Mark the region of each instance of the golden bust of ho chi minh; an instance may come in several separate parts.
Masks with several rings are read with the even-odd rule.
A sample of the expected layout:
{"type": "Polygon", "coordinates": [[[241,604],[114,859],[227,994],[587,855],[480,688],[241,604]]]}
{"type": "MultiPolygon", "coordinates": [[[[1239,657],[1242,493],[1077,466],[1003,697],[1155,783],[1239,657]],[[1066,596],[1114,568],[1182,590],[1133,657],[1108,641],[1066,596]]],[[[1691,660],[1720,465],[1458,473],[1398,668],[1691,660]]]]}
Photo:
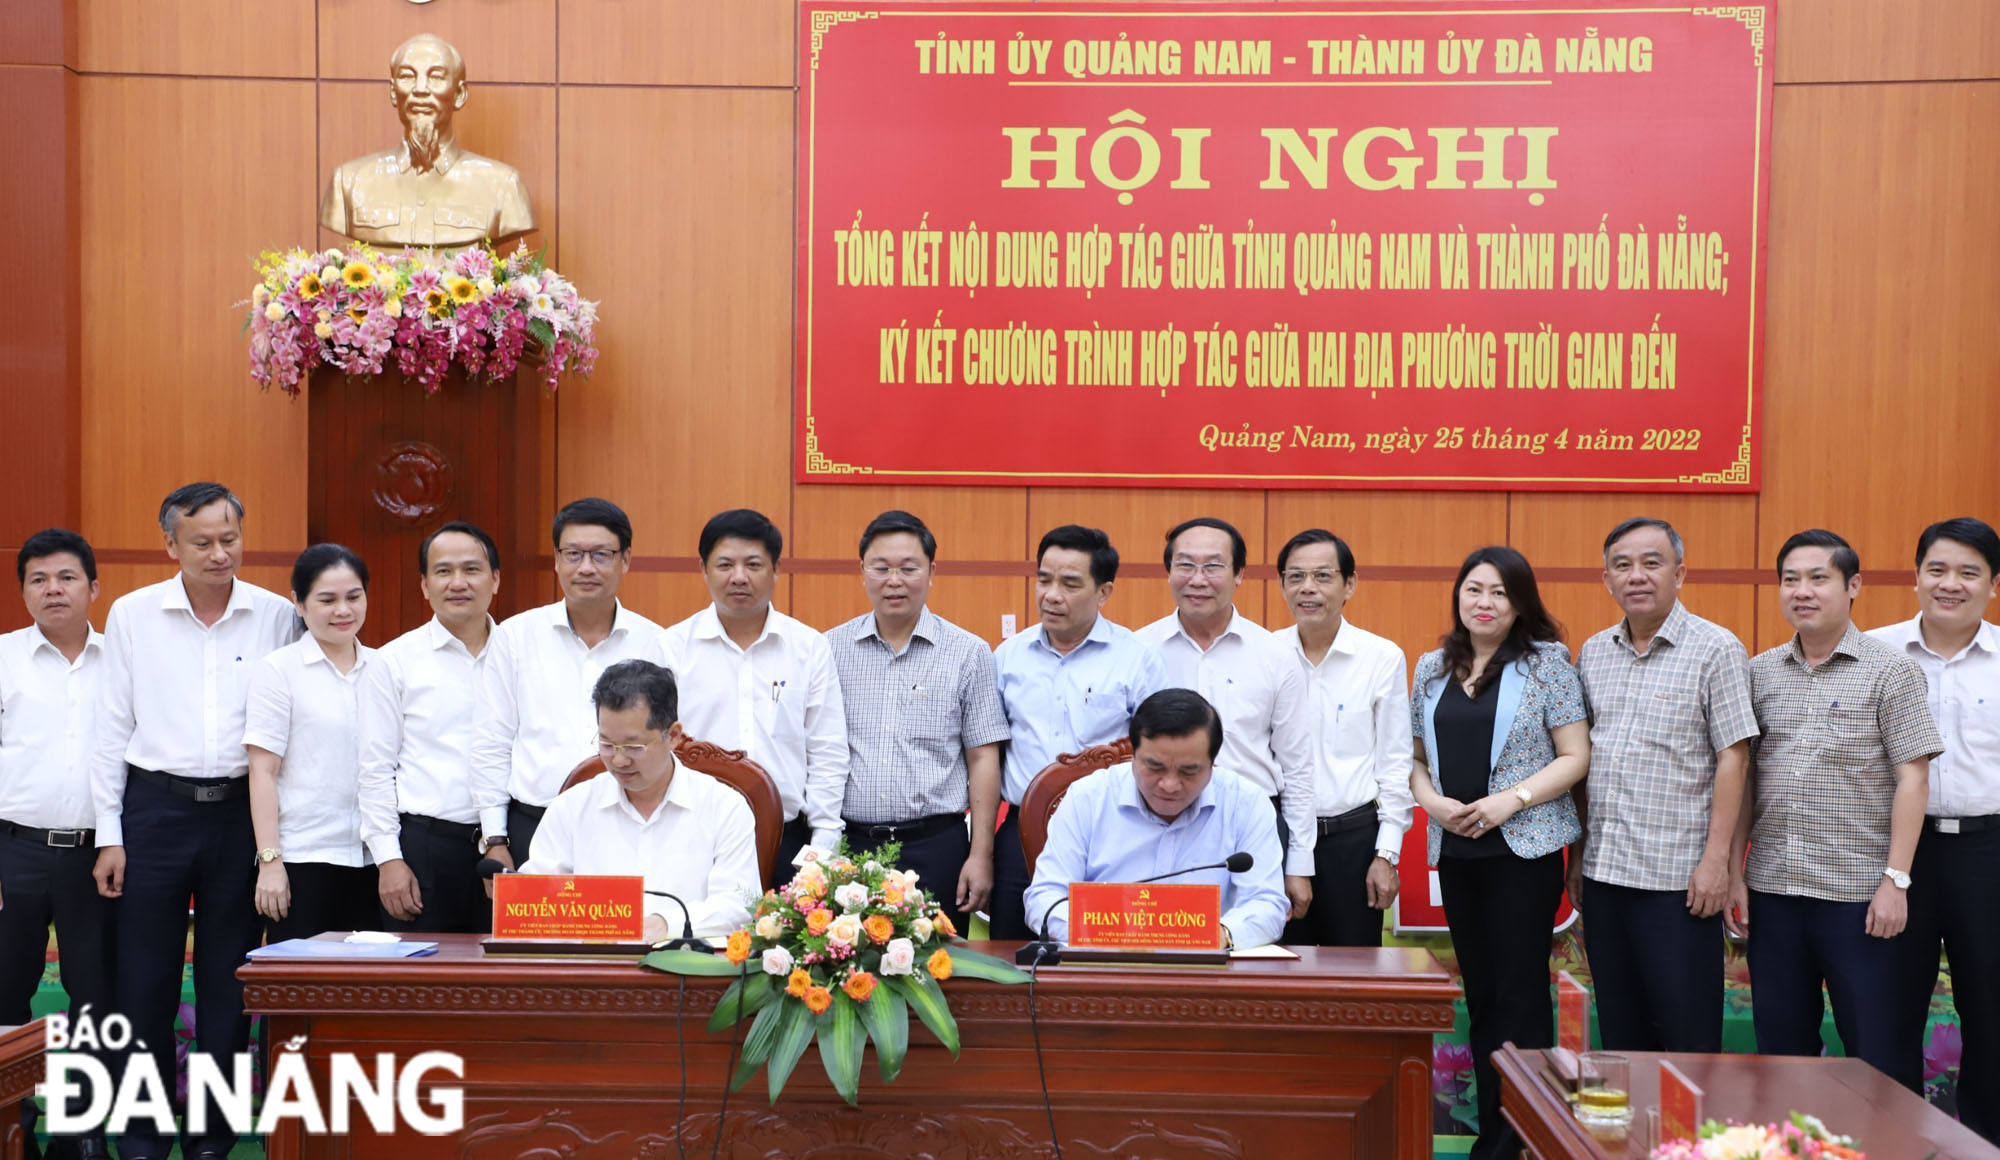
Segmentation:
{"type": "Polygon", "coordinates": [[[451,248],[507,239],[535,228],[526,187],[518,172],[502,162],[466,151],[457,144],[452,120],[468,97],[463,59],[451,44],[432,34],[419,34],[397,48],[390,59],[391,98],[405,129],[400,148],[355,159],[334,170],[323,197],[319,219],[325,227],[357,240],[379,245],[451,248]]]}

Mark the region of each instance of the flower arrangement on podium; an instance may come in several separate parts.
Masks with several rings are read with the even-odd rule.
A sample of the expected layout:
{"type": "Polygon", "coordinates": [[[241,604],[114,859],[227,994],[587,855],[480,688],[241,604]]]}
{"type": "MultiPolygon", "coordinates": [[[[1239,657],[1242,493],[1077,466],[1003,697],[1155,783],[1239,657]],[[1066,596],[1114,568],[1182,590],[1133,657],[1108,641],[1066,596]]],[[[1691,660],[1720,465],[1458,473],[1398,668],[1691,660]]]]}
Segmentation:
{"type": "Polygon", "coordinates": [[[892,868],[901,850],[897,843],[852,858],[841,848],[824,857],[811,850],[788,885],[766,893],[754,906],[750,925],[731,934],[721,957],[687,950],[657,951],[642,964],[668,973],[737,977],[720,997],[707,1027],[714,1034],[751,1019],[729,1087],[736,1091],[761,1067],[767,1069],[770,1100],[775,1102],[807,1046],[816,1040],[820,1059],[834,1088],[849,1104],[856,1104],[865,1045],[872,1040],[884,1083],[895,1081],[907,1053],[911,1011],[956,1058],[960,1036],[942,983],[957,976],[1010,984],[1029,979],[1012,964],[976,951],[957,939],[952,923],[919,884],[917,874],[892,868]]]}
{"type": "Polygon", "coordinates": [[[386,252],[359,243],[346,249],[267,251],[259,258],[247,322],[252,379],[297,395],[310,371],[325,365],[355,376],[377,376],[391,367],[433,394],[455,364],[471,378],[510,381],[523,357],[540,362],[539,373],[551,391],[564,373],[589,374],[599,353],[593,340],[598,304],[583,299],[572,284],[521,245],[504,257],[485,245],[446,253],[412,250],[386,252]]]}
{"type": "Polygon", "coordinates": [[[1651,1149],[1648,1160],[1865,1160],[1865,1155],[1854,1139],[1832,1133],[1818,1118],[1793,1111],[1787,1123],[1763,1125],[1723,1124],[1711,1119],[1702,1125],[1695,1139],[1666,1141],[1651,1149]]]}

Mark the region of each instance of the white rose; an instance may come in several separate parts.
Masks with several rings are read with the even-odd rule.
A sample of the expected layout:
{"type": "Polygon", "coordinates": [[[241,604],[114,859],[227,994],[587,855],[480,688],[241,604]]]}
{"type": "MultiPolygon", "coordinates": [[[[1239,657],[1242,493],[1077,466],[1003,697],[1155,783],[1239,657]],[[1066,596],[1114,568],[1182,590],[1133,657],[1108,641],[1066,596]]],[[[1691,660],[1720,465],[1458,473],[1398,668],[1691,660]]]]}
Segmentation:
{"type": "Polygon", "coordinates": [[[845,911],[854,912],[862,909],[868,904],[869,892],[865,884],[858,882],[851,882],[837,888],[834,893],[835,902],[845,911]]]}
{"type": "Polygon", "coordinates": [[[933,933],[933,922],[927,917],[918,917],[912,921],[911,928],[913,940],[917,942],[925,942],[931,940],[933,933]]]}
{"type": "Polygon", "coordinates": [[[783,977],[789,974],[793,967],[793,958],[790,952],[783,947],[771,947],[764,952],[762,958],[763,971],[770,975],[783,977]]]}
{"type": "Polygon", "coordinates": [[[880,872],[883,868],[880,863],[873,860],[869,860],[863,864],[862,870],[866,873],[875,873],[880,872]]]}
{"type": "Polygon", "coordinates": [[[755,932],[758,937],[769,940],[778,938],[780,934],[778,919],[774,914],[767,914],[757,919],[755,926],[755,932]]]}
{"type": "Polygon", "coordinates": [[[913,973],[915,952],[912,940],[908,938],[895,938],[886,945],[879,968],[879,973],[884,976],[909,975],[913,973]]]}
{"type": "Polygon", "coordinates": [[[845,914],[833,920],[828,930],[828,938],[851,945],[855,944],[861,936],[862,930],[860,918],[853,914],[845,914]]]}
{"type": "Polygon", "coordinates": [[[286,315],[285,307],[274,301],[267,304],[264,308],[265,317],[271,321],[278,321],[283,319],[286,315]]]}
{"type": "Polygon", "coordinates": [[[923,909],[925,905],[925,897],[922,891],[912,889],[906,894],[905,901],[911,906],[919,910],[923,909]]]}

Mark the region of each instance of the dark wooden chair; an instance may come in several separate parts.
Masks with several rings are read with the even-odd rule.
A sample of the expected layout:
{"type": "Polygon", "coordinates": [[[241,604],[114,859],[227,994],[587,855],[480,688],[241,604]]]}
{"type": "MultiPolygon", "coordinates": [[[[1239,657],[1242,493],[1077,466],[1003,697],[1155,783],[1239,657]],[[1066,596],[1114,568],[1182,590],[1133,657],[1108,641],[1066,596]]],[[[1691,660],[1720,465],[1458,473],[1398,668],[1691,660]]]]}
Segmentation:
{"type": "Polygon", "coordinates": [[[1095,746],[1076,754],[1063,754],[1033,778],[1021,802],[1020,834],[1029,877],[1032,879],[1038,857],[1046,843],[1050,819],[1071,785],[1089,774],[1132,759],[1133,748],[1129,739],[1122,738],[1111,744],[1095,746]]]}
{"type": "MultiPolygon", "coordinates": [[[[774,782],[766,770],[739,750],[725,750],[711,743],[685,737],[674,753],[681,764],[690,769],[710,775],[741,794],[750,806],[756,825],[756,845],[761,881],[769,882],[776,865],[783,825],[781,796],[774,782]]],[[[569,774],[562,787],[564,791],[589,780],[605,770],[604,758],[594,754],[577,765],[569,774]]]]}

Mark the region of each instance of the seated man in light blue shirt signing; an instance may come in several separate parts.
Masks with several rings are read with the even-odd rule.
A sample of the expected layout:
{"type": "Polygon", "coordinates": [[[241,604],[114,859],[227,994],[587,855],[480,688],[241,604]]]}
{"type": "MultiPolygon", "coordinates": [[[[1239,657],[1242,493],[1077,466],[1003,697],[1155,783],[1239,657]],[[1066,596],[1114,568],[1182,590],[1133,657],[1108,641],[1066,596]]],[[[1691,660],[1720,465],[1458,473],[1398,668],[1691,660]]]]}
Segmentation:
{"type": "Polygon", "coordinates": [[[1213,763],[1224,742],[1222,724],[1209,702],[1191,689],[1166,689],[1144,699],[1130,719],[1133,760],[1084,777],[1071,787],[1050,821],[1049,834],[1024,902],[1031,923],[1048,911],[1047,936],[1063,942],[1068,936],[1067,906],[1057,904],[1074,882],[1128,883],[1165,875],[1174,883],[1212,883],[1220,886],[1225,944],[1237,949],[1275,942],[1291,909],[1284,889],[1276,813],[1265,791],[1213,763]],[[1251,866],[1238,874],[1216,867],[1179,875],[1174,871],[1222,863],[1239,850],[1252,856],[1251,866]]]}

